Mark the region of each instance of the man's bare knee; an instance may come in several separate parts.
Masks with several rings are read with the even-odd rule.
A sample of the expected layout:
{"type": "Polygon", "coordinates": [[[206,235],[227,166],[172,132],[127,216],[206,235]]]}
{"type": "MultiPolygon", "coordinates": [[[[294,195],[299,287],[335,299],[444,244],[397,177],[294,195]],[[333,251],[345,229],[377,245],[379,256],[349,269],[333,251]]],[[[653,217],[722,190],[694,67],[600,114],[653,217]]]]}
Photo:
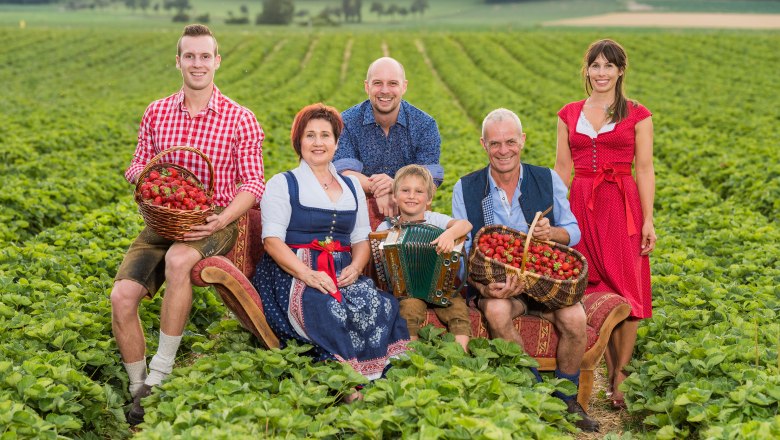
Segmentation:
{"type": "Polygon", "coordinates": [[[165,273],[167,279],[178,276],[185,277],[183,276],[189,277],[190,272],[195,265],[201,258],[200,254],[194,249],[188,246],[179,244],[174,244],[168,251],[165,256],[165,273]]]}
{"type": "Polygon", "coordinates": [[[146,294],[146,290],[143,286],[136,282],[131,280],[118,280],[113,287],[110,296],[110,300],[113,313],[118,314],[124,313],[135,314],[141,301],[146,294]]]}
{"type": "Polygon", "coordinates": [[[576,304],[565,308],[554,311],[555,319],[555,325],[559,332],[564,335],[575,336],[573,337],[581,336],[586,334],[587,321],[587,317],[584,310],[580,304],[576,304]]]}
{"type": "Polygon", "coordinates": [[[491,322],[504,322],[512,320],[511,311],[511,305],[509,300],[501,299],[494,299],[489,298],[480,300],[480,306],[487,320],[491,322]]]}

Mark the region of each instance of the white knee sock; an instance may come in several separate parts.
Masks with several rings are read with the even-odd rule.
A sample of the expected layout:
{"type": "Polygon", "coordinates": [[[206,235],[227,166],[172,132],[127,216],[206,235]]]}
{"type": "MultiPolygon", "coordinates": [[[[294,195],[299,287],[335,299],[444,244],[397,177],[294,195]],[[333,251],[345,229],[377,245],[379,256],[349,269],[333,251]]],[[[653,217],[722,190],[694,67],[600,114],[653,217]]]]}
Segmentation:
{"type": "Polygon", "coordinates": [[[158,350],[152,359],[149,365],[149,374],[145,381],[146,384],[153,386],[159,385],[172,370],[177,352],[182,338],[182,336],[171,336],[164,334],[161,330],[160,334],[158,350]]]}
{"type": "Polygon", "coordinates": [[[137,392],[141,387],[147,377],[147,370],[146,359],[131,363],[123,363],[128,375],[129,381],[129,390],[133,398],[137,392]]]}

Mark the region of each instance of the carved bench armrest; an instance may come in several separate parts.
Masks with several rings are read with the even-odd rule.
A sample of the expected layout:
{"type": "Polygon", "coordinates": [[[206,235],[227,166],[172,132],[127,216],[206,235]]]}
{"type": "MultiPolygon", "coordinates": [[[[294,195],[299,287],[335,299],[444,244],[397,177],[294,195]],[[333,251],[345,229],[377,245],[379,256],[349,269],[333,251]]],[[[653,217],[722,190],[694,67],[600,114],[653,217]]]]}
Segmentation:
{"type": "Polygon", "coordinates": [[[270,328],[265,318],[261,299],[251,282],[225,257],[218,256],[207,258],[199,262],[193,269],[191,276],[194,284],[204,287],[213,285],[225,304],[234,314],[241,324],[252,333],[268,348],[279,348],[279,340],[270,328]]]}

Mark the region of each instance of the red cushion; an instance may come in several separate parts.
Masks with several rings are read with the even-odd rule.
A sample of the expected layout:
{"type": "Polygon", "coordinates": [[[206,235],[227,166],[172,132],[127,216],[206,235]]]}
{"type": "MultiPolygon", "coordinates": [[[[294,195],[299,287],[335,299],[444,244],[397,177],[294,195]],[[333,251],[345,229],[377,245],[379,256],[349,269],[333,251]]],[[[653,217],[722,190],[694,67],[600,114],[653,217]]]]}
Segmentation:
{"type": "Polygon", "coordinates": [[[246,278],[250,278],[254,275],[255,268],[261,257],[264,251],[261,235],[262,231],[261,220],[261,214],[259,209],[250,209],[247,213],[239,219],[238,226],[238,237],[234,248],[226,255],[245,276],[246,278]]]}
{"type": "MultiPolygon", "coordinates": [[[[555,358],[558,344],[558,334],[551,322],[535,316],[526,315],[514,319],[514,325],[522,338],[524,350],[532,357],[541,358],[555,358]]],[[[619,304],[625,303],[624,299],[616,294],[604,292],[597,292],[584,296],[583,301],[585,306],[587,319],[587,349],[589,349],[596,343],[600,329],[611,310],[619,304]]],[[[476,308],[470,306],[469,310],[471,322],[472,333],[474,337],[489,337],[487,327],[482,315],[476,308]]],[[[446,328],[438,319],[433,310],[429,308],[425,325],[430,324],[440,328],[446,328]]]]}

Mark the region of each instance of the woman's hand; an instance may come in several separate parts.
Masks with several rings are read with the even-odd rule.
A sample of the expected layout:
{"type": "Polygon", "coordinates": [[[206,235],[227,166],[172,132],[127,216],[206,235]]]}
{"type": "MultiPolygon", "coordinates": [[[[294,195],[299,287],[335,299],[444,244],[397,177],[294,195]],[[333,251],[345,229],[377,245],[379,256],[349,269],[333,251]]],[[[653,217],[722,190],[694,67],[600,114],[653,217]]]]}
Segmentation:
{"type": "Polygon", "coordinates": [[[394,217],[398,215],[397,207],[392,197],[392,194],[386,194],[381,196],[375,196],[376,203],[379,210],[382,215],[388,217],[394,217]]]}
{"type": "Polygon", "coordinates": [[[314,288],[325,294],[328,294],[337,290],[336,286],[331,279],[326,273],[321,271],[310,270],[300,279],[310,287],[314,288]]]}
{"type": "Polygon", "coordinates": [[[345,287],[350,285],[357,281],[360,273],[356,268],[351,265],[348,265],[342,269],[341,273],[337,278],[338,283],[338,287],[345,287]]]}
{"type": "Polygon", "coordinates": [[[644,222],[642,229],[641,250],[640,255],[648,255],[654,250],[657,239],[655,231],[653,222],[651,220],[644,222]]]}

